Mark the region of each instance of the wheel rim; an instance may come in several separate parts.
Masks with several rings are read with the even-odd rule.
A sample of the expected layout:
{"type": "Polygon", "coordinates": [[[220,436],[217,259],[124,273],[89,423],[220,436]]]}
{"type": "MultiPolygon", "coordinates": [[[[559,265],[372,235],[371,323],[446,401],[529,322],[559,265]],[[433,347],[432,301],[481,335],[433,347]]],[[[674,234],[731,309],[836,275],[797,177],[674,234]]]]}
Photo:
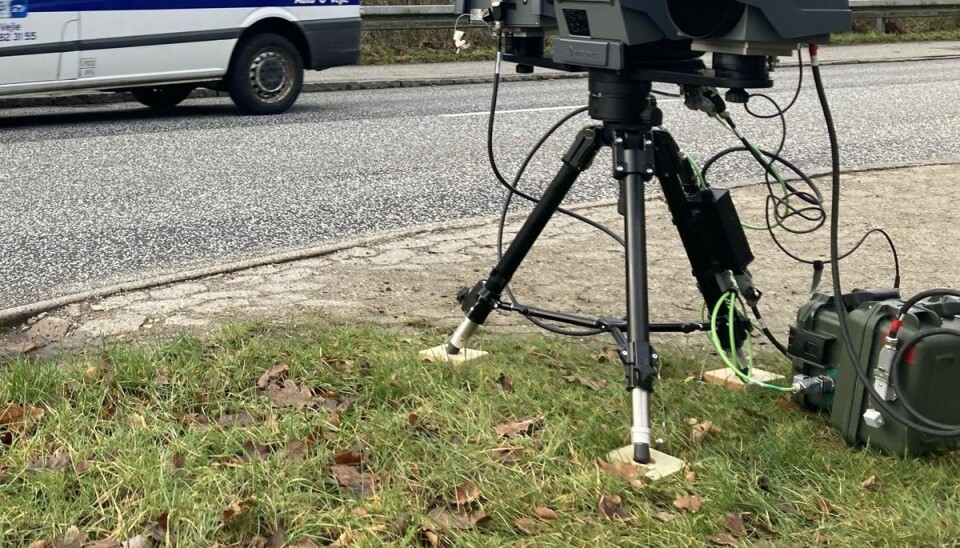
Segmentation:
{"type": "Polygon", "coordinates": [[[250,83],[255,95],[264,102],[278,102],[283,100],[288,94],[293,85],[293,79],[294,69],[292,60],[287,56],[273,49],[264,49],[257,54],[250,66],[249,75],[250,83]]]}

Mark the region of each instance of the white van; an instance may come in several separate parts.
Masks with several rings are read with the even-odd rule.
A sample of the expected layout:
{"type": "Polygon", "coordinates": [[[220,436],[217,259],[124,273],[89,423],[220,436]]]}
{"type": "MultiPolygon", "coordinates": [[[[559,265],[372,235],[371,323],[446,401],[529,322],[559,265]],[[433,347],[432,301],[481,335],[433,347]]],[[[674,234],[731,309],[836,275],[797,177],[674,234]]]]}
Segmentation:
{"type": "Polygon", "coordinates": [[[242,112],[252,114],[275,114],[289,109],[302,89],[304,68],[315,70],[358,63],[360,52],[360,0],[0,0],[0,95],[87,89],[130,91],[137,100],[150,107],[170,108],[182,102],[196,86],[227,91],[242,112]]]}

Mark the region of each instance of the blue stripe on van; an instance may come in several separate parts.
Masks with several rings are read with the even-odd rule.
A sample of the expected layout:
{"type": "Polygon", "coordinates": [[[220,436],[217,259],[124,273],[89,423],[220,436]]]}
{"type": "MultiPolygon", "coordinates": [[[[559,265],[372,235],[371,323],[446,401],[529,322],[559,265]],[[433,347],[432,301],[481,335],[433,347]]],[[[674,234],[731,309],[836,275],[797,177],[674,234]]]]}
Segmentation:
{"type": "Polygon", "coordinates": [[[306,7],[348,5],[359,5],[361,0],[29,0],[29,13],[44,12],[105,11],[154,10],[174,10],[231,8],[286,7],[306,7]]]}

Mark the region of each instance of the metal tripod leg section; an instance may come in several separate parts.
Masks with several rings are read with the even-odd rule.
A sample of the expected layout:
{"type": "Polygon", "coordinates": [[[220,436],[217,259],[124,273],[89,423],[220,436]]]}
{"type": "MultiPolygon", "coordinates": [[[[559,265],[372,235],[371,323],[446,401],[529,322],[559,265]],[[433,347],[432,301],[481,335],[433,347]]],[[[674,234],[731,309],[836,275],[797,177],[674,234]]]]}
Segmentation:
{"type": "Polygon", "coordinates": [[[629,355],[625,363],[627,387],[631,393],[633,423],[630,430],[634,461],[643,464],[650,463],[651,431],[650,427],[649,400],[655,373],[650,342],[648,307],[644,186],[654,175],[654,149],[652,133],[635,130],[617,130],[615,134],[613,146],[614,176],[622,182],[625,222],[626,244],[627,341],[629,355]]]}
{"type": "Polygon", "coordinates": [[[512,242],[485,281],[481,281],[468,292],[458,297],[461,301],[461,308],[467,315],[448,342],[446,349],[447,354],[458,354],[467,341],[493,310],[499,307],[501,295],[535,242],[559,207],[580,173],[588,168],[602,144],[602,127],[588,126],[581,130],[563,159],[563,164],[512,242]]]}

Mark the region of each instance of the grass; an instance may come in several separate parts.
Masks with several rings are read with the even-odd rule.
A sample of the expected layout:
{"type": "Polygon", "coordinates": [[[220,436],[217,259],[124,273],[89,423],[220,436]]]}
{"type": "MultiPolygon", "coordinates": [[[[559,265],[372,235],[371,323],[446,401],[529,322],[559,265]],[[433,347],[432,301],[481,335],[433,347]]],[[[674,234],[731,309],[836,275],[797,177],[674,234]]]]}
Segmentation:
{"type": "MultiPolygon", "coordinates": [[[[0,546],[86,537],[90,541],[152,537],[158,546],[279,545],[278,530],[289,545],[311,546],[349,540],[360,546],[415,545],[435,539],[458,546],[495,546],[516,543],[539,546],[703,546],[732,524],[734,543],[786,546],[945,546],[960,541],[960,459],[954,455],[905,460],[847,447],[825,418],[789,407],[774,393],[723,390],[693,380],[702,368],[718,365],[711,355],[668,348],[653,411],[666,451],[689,461],[691,471],[647,486],[598,469],[597,459],[627,441],[628,401],[619,364],[601,361],[598,345],[544,337],[480,339],[480,345],[494,353],[487,359],[460,368],[419,362],[415,351],[442,340],[442,333],[402,333],[366,326],[330,325],[319,321],[284,331],[258,324],[232,325],[210,339],[182,337],[154,346],[109,346],[99,352],[65,355],[51,362],[12,361],[0,369],[0,401],[39,408],[44,413],[31,427],[0,430],[0,546]],[[264,385],[287,381],[313,390],[298,396],[321,402],[310,408],[280,407],[257,382],[261,375],[278,362],[290,369],[264,385]],[[542,416],[540,427],[529,434],[501,440],[495,424],[542,416]],[[695,444],[687,419],[711,420],[723,430],[695,444]],[[597,508],[602,497],[619,497],[626,519],[610,521],[597,508]],[[695,496],[703,505],[697,513],[680,509],[673,502],[683,495],[695,496]],[[335,459],[354,472],[337,481],[330,469],[335,459]],[[596,389],[563,378],[572,375],[607,384],[596,389]],[[557,519],[541,520],[534,515],[537,507],[550,507],[557,519]],[[497,460],[506,446],[516,461],[497,460]],[[456,509],[455,498],[470,504],[456,509]],[[873,487],[860,486],[873,475],[873,487]]],[[[766,367],[783,370],[787,364],[765,355],[766,367]]]]}

